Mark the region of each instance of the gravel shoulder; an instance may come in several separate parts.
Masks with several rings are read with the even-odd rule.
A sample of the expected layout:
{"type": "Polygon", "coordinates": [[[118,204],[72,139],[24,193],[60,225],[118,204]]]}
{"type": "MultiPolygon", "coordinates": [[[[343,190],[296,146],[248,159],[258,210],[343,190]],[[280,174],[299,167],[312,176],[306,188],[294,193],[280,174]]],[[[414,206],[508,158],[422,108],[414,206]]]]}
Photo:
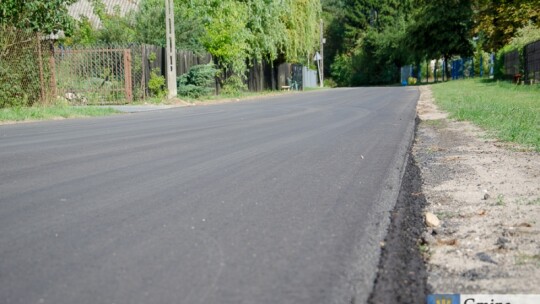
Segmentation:
{"type": "Polygon", "coordinates": [[[426,227],[419,245],[427,263],[427,282],[431,293],[495,293],[499,294],[540,293],[540,194],[540,154],[513,144],[503,143],[490,138],[479,128],[467,122],[459,122],[447,118],[447,114],[439,110],[434,103],[429,86],[422,86],[420,99],[417,108],[417,113],[420,120],[412,153],[419,167],[423,181],[422,192],[426,199],[426,211],[436,215],[441,223],[433,227],[426,227]]]}

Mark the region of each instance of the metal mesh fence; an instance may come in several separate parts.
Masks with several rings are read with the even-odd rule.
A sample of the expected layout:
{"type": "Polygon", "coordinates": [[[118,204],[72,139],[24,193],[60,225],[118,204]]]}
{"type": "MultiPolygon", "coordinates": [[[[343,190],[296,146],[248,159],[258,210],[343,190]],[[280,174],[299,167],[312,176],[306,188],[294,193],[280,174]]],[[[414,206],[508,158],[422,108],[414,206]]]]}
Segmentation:
{"type": "Polygon", "coordinates": [[[520,69],[519,68],[520,66],[519,53],[517,50],[508,53],[504,55],[504,59],[505,75],[508,77],[512,77],[517,74],[519,74],[520,69]]]}
{"type": "Polygon", "coordinates": [[[540,82],[540,41],[537,41],[527,45],[524,49],[525,67],[525,72],[527,80],[534,82],[540,82]]]}
{"type": "Polygon", "coordinates": [[[142,47],[138,46],[125,47],[119,46],[103,46],[101,47],[76,47],[67,49],[63,48],[56,48],[54,54],[59,95],[73,104],[123,104],[146,98],[142,52],[142,47]]]}
{"type": "Polygon", "coordinates": [[[51,54],[52,43],[38,34],[21,30],[5,26],[0,27],[0,108],[14,106],[30,106],[37,103],[44,104],[54,99],[55,94],[54,89],[55,80],[54,77],[54,64],[51,54]]]}

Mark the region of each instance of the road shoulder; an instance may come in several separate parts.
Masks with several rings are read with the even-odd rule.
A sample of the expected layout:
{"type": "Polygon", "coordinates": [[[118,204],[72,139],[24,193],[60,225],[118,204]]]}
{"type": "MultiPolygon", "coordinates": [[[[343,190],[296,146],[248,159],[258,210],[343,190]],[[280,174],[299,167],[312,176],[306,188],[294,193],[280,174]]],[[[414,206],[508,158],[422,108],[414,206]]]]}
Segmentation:
{"type": "Polygon", "coordinates": [[[422,191],[427,201],[426,211],[438,216],[441,224],[427,227],[420,243],[427,262],[428,284],[432,293],[496,293],[501,294],[540,293],[540,196],[540,154],[512,144],[503,143],[489,138],[481,129],[467,122],[460,122],[448,119],[446,113],[439,111],[433,101],[430,88],[423,85],[417,109],[417,113],[420,120],[412,153],[419,166],[423,180],[422,191]]]}

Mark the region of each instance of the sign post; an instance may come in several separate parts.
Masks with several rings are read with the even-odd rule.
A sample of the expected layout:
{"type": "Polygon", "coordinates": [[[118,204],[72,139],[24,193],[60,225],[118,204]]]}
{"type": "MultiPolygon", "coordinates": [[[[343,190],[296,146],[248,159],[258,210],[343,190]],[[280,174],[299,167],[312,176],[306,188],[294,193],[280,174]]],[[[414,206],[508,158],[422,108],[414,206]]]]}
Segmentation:
{"type": "Polygon", "coordinates": [[[322,65],[322,57],[319,52],[316,52],[316,53],[313,59],[317,64],[320,84],[321,89],[323,86],[323,82],[322,65]]]}

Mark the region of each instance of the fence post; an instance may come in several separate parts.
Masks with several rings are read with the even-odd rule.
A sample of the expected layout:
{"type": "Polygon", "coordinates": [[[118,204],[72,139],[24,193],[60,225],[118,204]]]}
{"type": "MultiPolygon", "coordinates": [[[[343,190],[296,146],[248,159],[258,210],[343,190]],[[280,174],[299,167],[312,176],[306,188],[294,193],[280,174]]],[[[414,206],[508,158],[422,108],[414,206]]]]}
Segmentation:
{"type": "Polygon", "coordinates": [[[131,50],[129,49],[125,49],[124,52],[124,73],[125,87],[125,91],[126,99],[128,103],[131,103],[133,99],[132,86],[131,64],[131,50]]]}
{"type": "Polygon", "coordinates": [[[41,45],[40,38],[40,34],[36,32],[36,39],[38,54],[39,75],[40,81],[40,95],[41,103],[45,103],[45,88],[44,77],[43,62],[41,45]]]}
{"type": "Polygon", "coordinates": [[[56,70],[55,59],[54,46],[51,42],[50,49],[49,65],[50,75],[50,83],[51,93],[53,100],[57,98],[57,94],[56,75],[56,70]]]}

